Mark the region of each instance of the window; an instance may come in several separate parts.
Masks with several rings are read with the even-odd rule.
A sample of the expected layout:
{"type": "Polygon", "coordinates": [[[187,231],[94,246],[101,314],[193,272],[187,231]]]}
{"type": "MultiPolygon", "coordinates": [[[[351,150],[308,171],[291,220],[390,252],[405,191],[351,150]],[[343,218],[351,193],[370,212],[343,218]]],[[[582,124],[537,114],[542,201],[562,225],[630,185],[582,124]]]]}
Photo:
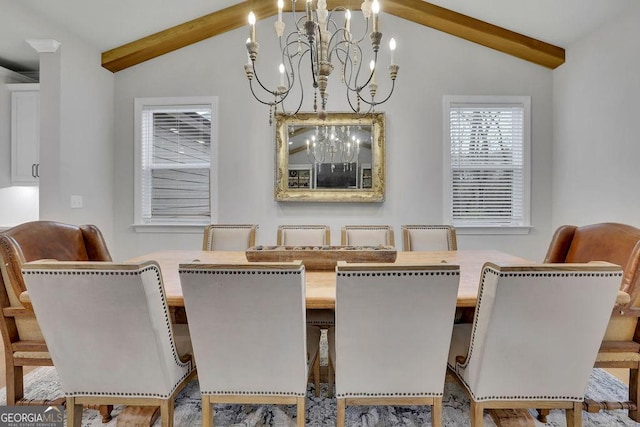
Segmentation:
{"type": "Polygon", "coordinates": [[[445,167],[445,217],[459,230],[493,232],[499,228],[509,232],[528,232],[530,223],[529,204],[530,192],[529,167],[530,145],[530,97],[511,97],[444,96],[445,167]]]}
{"type": "Polygon", "coordinates": [[[216,132],[217,99],[213,97],[191,97],[187,98],[135,98],[135,126],[136,134],[135,225],[201,225],[211,223],[215,216],[213,212],[215,191],[216,132]]]}

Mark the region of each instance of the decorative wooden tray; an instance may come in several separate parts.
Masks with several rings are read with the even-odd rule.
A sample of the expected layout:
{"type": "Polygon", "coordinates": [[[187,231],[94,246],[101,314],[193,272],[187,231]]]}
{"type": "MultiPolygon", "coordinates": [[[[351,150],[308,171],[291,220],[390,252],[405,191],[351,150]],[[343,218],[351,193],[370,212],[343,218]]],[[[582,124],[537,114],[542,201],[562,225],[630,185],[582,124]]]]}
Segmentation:
{"type": "Polygon", "coordinates": [[[265,246],[261,245],[252,247],[246,250],[246,256],[248,261],[253,262],[277,262],[301,260],[307,270],[333,270],[338,261],[357,262],[387,262],[391,263],[396,260],[397,254],[395,247],[391,246],[281,246],[265,246]]]}

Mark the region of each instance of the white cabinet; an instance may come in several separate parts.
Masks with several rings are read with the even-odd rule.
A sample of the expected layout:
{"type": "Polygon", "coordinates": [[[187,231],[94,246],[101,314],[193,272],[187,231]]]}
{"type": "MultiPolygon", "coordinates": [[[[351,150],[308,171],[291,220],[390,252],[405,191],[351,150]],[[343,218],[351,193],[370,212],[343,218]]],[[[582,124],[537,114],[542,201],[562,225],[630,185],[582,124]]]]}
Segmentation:
{"type": "Polygon", "coordinates": [[[39,146],[40,136],[39,103],[39,84],[13,84],[8,86],[11,91],[11,177],[12,185],[37,185],[39,174],[39,146]]]}

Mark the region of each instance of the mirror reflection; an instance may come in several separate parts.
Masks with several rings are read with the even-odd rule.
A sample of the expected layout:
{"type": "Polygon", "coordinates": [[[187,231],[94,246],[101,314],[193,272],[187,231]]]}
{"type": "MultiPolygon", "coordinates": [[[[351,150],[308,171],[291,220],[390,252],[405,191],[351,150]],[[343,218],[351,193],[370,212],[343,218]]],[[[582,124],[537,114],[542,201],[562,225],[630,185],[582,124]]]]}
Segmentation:
{"type": "Polygon", "coordinates": [[[289,153],[288,166],[289,174],[288,188],[341,188],[346,189],[371,188],[371,148],[372,138],[371,125],[355,125],[343,124],[319,125],[313,126],[292,124],[287,127],[289,153]]]}
{"type": "Polygon", "coordinates": [[[329,113],[326,119],[319,119],[315,114],[307,113],[294,116],[281,115],[277,117],[277,131],[276,135],[278,154],[277,159],[276,200],[285,201],[307,200],[316,201],[383,201],[384,194],[384,115],[380,113],[361,115],[346,113],[329,113]]]}

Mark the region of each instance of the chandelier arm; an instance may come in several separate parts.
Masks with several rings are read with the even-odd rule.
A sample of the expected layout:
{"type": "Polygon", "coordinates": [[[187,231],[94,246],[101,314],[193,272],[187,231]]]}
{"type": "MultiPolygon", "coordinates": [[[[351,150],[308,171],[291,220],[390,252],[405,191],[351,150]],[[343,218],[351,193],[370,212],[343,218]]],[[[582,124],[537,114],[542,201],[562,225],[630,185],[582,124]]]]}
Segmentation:
{"type": "Polygon", "coordinates": [[[358,113],[357,109],[353,106],[351,99],[349,95],[351,92],[355,92],[353,91],[347,91],[347,97],[346,97],[350,107],[353,112],[358,113]]]}
{"type": "MultiPolygon", "coordinates": [[[[353,67],[354,67],[351,55],[349,54],[350,48],[345,49],[339,46],[336,46],[335,49],[338,59],[345,69],[344,82],[345,86],[347,87],[348,91],[358,91],[357,81],[362,65],[362,61],[358,64],[356,73],[355,74],[355,79],[353,76],[353,67]],[[345,55],[344,61],[341,60],[339,56],[338,52],[343,52],[345,55]],[[353,79],[354,86],[352,88],[351,83],[353,79]],[[347,68],[347,62],[351,66],[347,68]],[[346,71],[350,71],[349,72],[347,77],[346,71]]],[[[362,56],[362,49],[356,45],[359,50],[360,56],[362,56]]]]}
{"type": "Polygon", "coordinates": [[[308,43],[305,39],[303,34],[300,32],[291,32],[287,37],[287,41],[285,47],[288,56],[295,56],[298,54],[297,52],[293,54],[289,53],[289,47],[294,46],[292,45],[300,44],[304,45],[307,49],[309,48],[309,44],[308,43]],[[295,38],[294,40],[290,40],[291,38],[295,38]]]}
{"type": "Polygon", "coordinates": [[[315,51],[315,56],[314,53],[314,44],[311,39],[309,42],[310,62],[311,68],[311,72],[313,83],[313,88],[317,88],[316,74],[317,70],[317,64],[315,64],[314,59],[314,55],[317,59],[317,48],[315,51]]]}
{"type": "Polygon", "coordinates": [[[296,110],[294,114],[297,114],[300,110],[302,106],[304,98],[304,88],[302,78],[300,73],[301,73],[302,62],[304,55],[308,53],[311,55],[310,48],[302,53],[298,61],[298,76],[299,76],[298,80],[300,88],[300,101],[297,109],[296,110]]]}
{"type": "Polygon", "coordinates": [[[294,21],[296,24],[296,29],[298,34],[304,34],[304,25],[301,26],[300,24],[304,22],[306,22],[306,17],[304,14],[299,18],[296,21],[295,16],[295,10],[294,13],[294,21]]]}
{"type": "MultiPolygon", "coordinates": [[[[297,109],[292,113],[286,113],[284,106],[284,102],[282,102],[283,113],[289,115],[289,116],[297,114],[300,110],[302,106],[304,99],[304,89],[301,78],[299,78],[300,92],[300,100],[297,109]]],[[[309,51],[308,49],[301,54],[298,60],[298,75],[300,75],[301,69],[301,65],[303,58],[309,51]]],[[[289,58],[290,64],[293,70],[293,64],[290,57],[289,58]]],[[[291,87],[291,89],[293,85],[293,81],[291,87]]],[[[295,81],[295,76],[293,80],[295,81]]]]}
{"type": "Polygon", "coordinates": [[[363,61],[362,60],[362,50],[360,46],[356,45],[359,50],[361,60],[358,65],[357,72],[355,78],[353,82],[356,87],[351,87],[348,82],[352,82],[351,81],[352,74],[348,80],[345,77],[345,84],[350,91],[354,91],[358,93],[363,89],[370,83],[372,79],[374,74],[375,68],[377,68],[377,59],[378,53],[374,51],[374,70],[371,71],[367,80],[360,86],[357,85],[358,76],[361,70],[363,61]]]}
{"type": "Polygon", "coordinates": [[[252,80],[250,80],[249,83],[250,89],[252,94],[257,101],[265,105],[272,106],[282,103],[284,99],[284,98],[277,102],[265,101],[259,98],[255,92],[252,84],[252,80]]]}
{"type": "Polygon", "coordinates": [[[392,87],[389,93],[385,99],[381,101],[377,101],[377,102],[372,99],[372,103],[363,98],[360,99],[367,104],[372,106],[373,107],[377,105],[382,104],[389,100],[393,92],[395,85],[395,80],[392,80],[392,87]]]}
{"type": "Polygon", "coordinates": [[[359,96],[359,92],[357,91],[351,91],[347,93],[347,99],[350,106],[353,112],[364,116],[365,115],[372,111],[372,106],[368,103],[365,104],[368,106],[367,110],[363,112],[361,111],[357,108],[353,106],[351,98],[349,95],[351,93],[355,93],[357,98],[359,97],[359,99],[364,101],[362,97],[359,96]]]}
{"type": "MultiPolygon", "coordinates": [[[[255,61],[252,61],[252,64],[255,78],[264,91],[274,96],[278,96],[278,92],[276,91],[269,90],[261,81],[258,75],[255,65],[255,61]]],[[[269,105],[276,105],[281,103],[288,94],[290,90],[288,90],[281,94],[282,99],[279,102],[269,103],[269,105]]],[[[254,92],[254,96],[255,98],[255,94],[254,92]]],[[[253,93],[253,88],[252,91],[253,93]]]]}
{"type": "MultiPolygon", "coordinates": [[[[289,74],[287,74],[287,78],[288,86],[287,93],[291,90],[294,84],[296,79],[293,71],[294,65],[293,67],[294,58],[299,55],[300,57],[298,60],[298,74],[300,77],[300,62],[302,61],[302,57],[308,52],[310,51],[311,47],[304,39],[299,37],[300,35],[296,33],[292,32],[287,37],[287,42],[282,51],[282,55],[288,59],[289,63],[289,68],[292,72],[291,80],[289,74]],[[291,53],[290,50],[292,48],[297,45],[296,53],[291,53]],[[304,45],[306,49],[302,50],[298,47],[301,45],[304,45]],[[297,34],[297,38],[293,40],[288,39],[295,37],[297,34]]],[[[302,89],[302,80],[303,79],[299,78],[300,83],[302,89]]]]}
{"type": "MultiPolygon", "coordinates": [[[[362,48],[358,45],[354,45],[358,50],[360,61],[358,64],[356,72],[354,78],[353,73],[349,73],[349,78],[347,79],[345,75],[345,84],[350,91],[360,92],[360,91],[369,84],[373,76],[373,72],[370,73],[368,78],[366,82],[360,86],[358,86],[358,80],[363,63],[362,56],[362,48]],[[353,87],[352,88],[351,83],[353,83],[353,87]]],[[[377,65],[377,53],[375,53],[374,61],[377,65]]],[[[347,58],[351,64],[351,55],[347,54],[347,58]]],[[[349,68],[350,72],[353,68],[353,66],[349,68]]]]}
{"type": "Polygon", "coordinates": [[[329,62],[331,59],[331,52],[339,47],[340,44],[345,43],[349,43],[349,42],[345,40],[345,36],[348,35],[348,34],[344,28],[336,28],[329,40],[328,46],[329,56],[329,62]],[[342,40],[338,41],[335,41],[337,37],[340,34],[342,34],[342,40]],[[331,44],[333,43],[335,44],[332,48],[331,44]]]}
{"type": "MultiPolygon", "coordinates": [[[[332,21],[336,27],[337,30],[338,26],[332,18],[332,15],[336,12],[345,12],[349,9],[343,6],[337,6],[329,12],[328,16],[328,20],[332,21]]],[[[363,41],[369,33],[369,20],[368,17],[365,21],[366,25],[363,33],[361,38],[359,39],[354,43],[359,43],[363,41]]]]}

